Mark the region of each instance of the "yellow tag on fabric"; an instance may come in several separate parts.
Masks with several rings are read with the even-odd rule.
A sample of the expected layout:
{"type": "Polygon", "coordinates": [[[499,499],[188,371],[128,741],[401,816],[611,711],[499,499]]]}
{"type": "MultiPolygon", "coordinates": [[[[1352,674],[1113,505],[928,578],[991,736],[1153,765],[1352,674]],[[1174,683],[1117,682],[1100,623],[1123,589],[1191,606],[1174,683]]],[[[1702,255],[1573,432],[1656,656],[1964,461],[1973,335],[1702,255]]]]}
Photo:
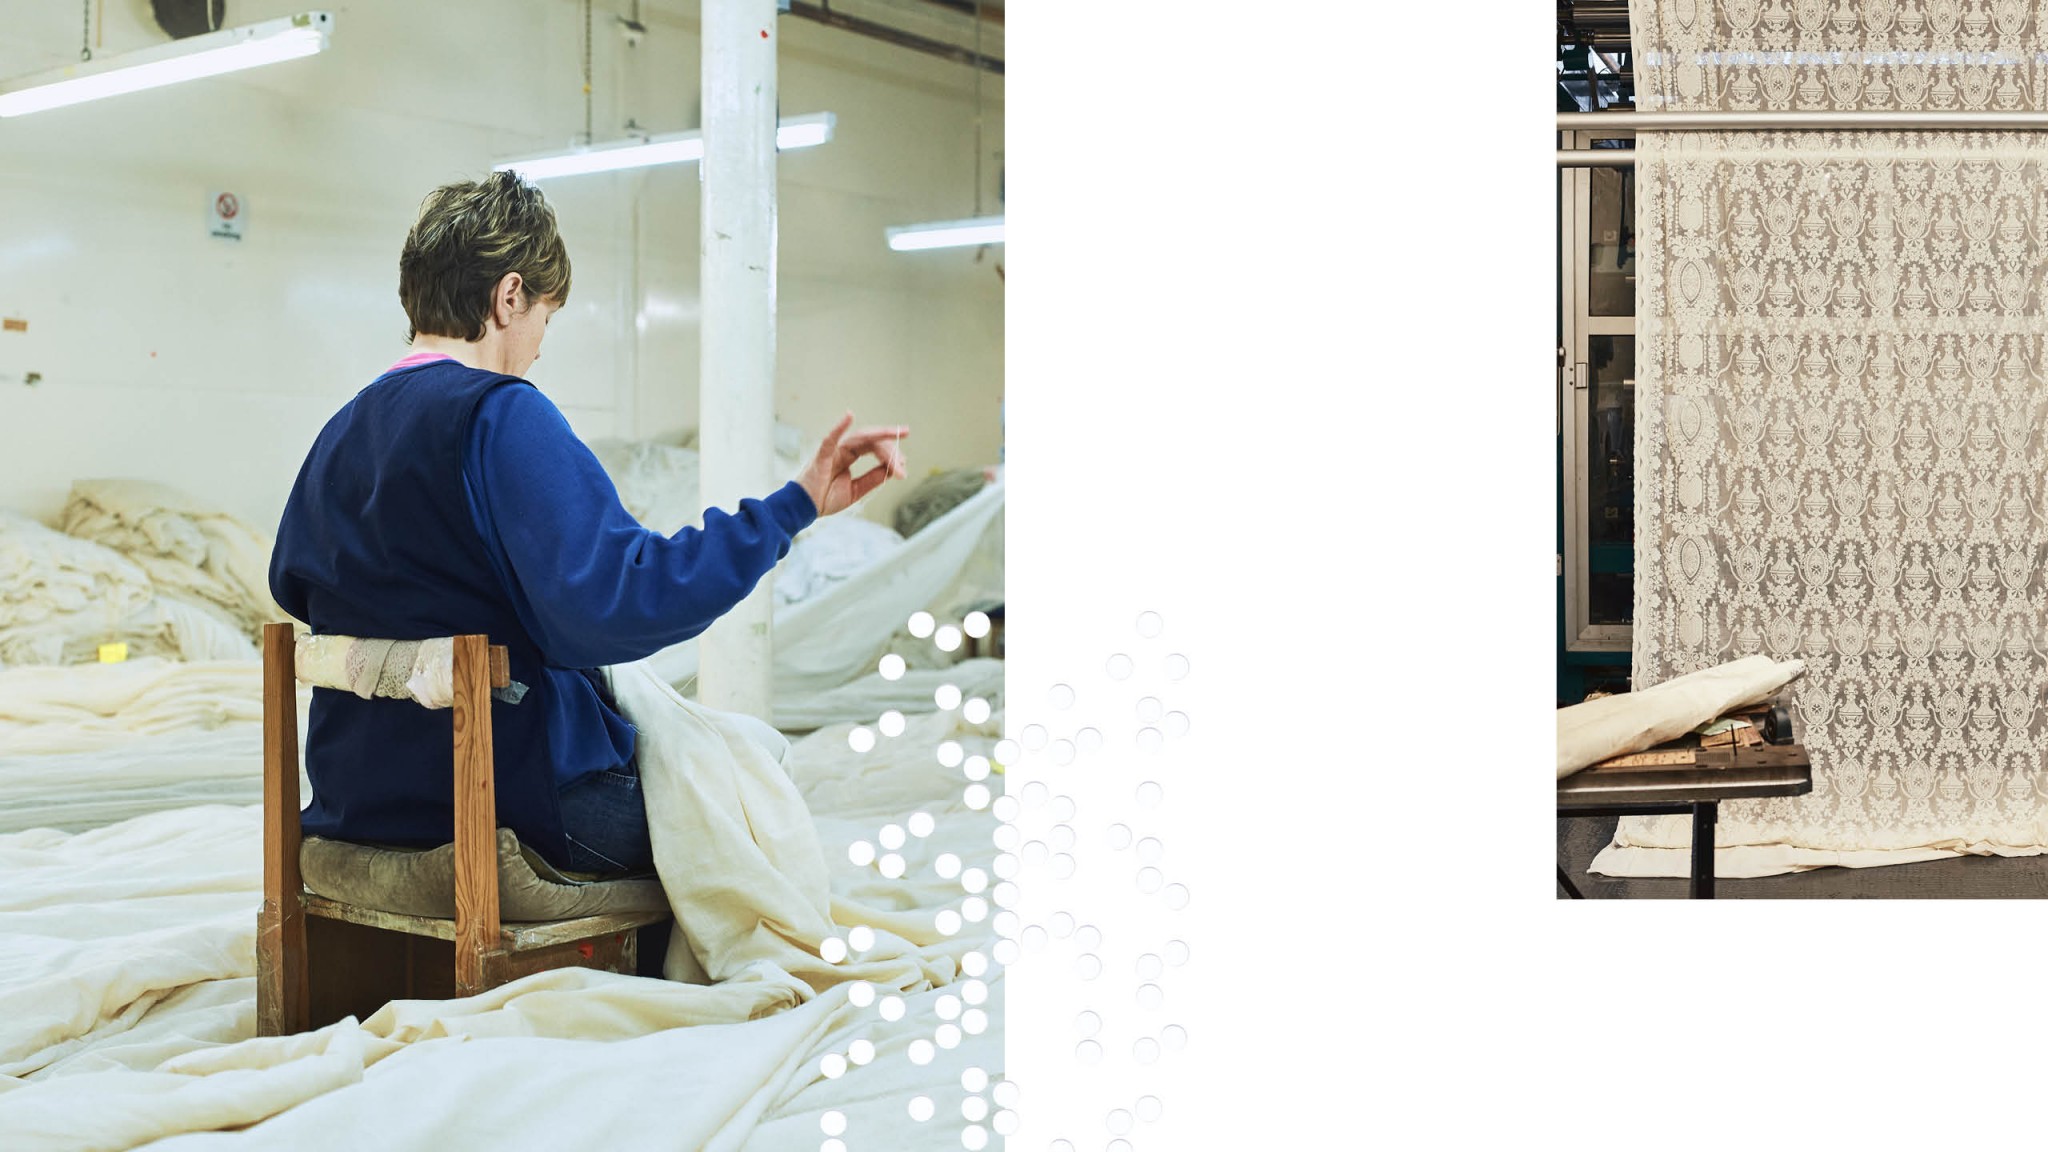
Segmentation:
{"type": "Polygon", "coordinates": [[[118,642],[99,645],[97,649],[98,660],[102,663],[117,663],[126,661],[128,654],[128,646],[124,643],[118,642]]]}

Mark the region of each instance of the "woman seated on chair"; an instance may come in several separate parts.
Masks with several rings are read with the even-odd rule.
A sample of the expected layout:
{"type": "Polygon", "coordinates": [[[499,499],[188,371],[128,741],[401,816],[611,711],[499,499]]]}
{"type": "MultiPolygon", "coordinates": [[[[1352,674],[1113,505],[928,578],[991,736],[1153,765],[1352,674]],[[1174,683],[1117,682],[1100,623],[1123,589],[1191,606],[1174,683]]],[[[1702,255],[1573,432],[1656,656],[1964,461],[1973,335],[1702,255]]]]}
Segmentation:
{"type": "MultiPolygon", "coordinates": [[[[666,536],[646,530],[625,510],[610,479],[552,402],[522,376],[539,356],[547,324],[569,295],[570,263],[551,210],[538,190],[510,172],[445,186],[428,195],[401,253],[399,287],[414,349],[340,408],[311,447],[283,512],[269,572],[276,602],[316,633],[404,639],[479,633],[508,648],[511,678],[527,688],[522,700],[492,703],[497,821],[559,868],[590,872],[640,871],[653,866],[645,809],[635,769],[635,733],[611,701],[598,667],[636,660],[697,635],[746,597],[816,517],[840,511],[904,469],[900,426],[849,431],[850,414],[838,423],[796,480],[732,513],[709,509],[701,526],[666,536]],[[850,469],[870,453],[881,463],[856,478],[850,469]]],[[[353,841],[432,847],[452,840],[451,712],[316,688],[304,753],[313,797],[301,820],[305,833],[353,841]]]]}

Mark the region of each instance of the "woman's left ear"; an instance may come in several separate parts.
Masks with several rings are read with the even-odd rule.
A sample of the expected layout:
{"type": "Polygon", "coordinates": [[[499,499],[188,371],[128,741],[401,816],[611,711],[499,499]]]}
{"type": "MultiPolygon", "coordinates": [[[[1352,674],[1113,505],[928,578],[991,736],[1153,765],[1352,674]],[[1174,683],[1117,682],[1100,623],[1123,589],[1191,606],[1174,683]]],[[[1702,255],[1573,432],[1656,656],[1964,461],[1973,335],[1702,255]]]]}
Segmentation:
{"type": "Polygon", "coordinates": [[[523,287],[523,278],[519,272],[509,272],[498,283],[495,302],[505,310],[501,324],[509,324],[510,320],[519,314],[523,287]]]}

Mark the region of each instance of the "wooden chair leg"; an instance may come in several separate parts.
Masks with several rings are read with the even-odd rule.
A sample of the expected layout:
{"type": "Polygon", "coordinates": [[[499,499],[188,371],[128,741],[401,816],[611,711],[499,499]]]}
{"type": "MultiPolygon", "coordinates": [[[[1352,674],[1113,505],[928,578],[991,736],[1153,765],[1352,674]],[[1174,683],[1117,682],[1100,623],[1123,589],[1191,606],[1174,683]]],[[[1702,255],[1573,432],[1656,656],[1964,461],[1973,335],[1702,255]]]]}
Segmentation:
{"type": "Polygon", "coordinates": [[[454,637],[453,701],[455,818],[456,987],[460,997],[485,992],[498,968],[500,928],[490,695],[491,672],[486,637],[479,634],[454,637]]]}
{"type": "Polygon", "coordinates": [[[263,630],[263,689],[264,757],[263,795],[264,899],[257,919],[258,1035],[285,1035],[307,1030],[309,1011],[305,927],[299,862],[301,835],[294,631],[290,624],[271,623],[263,630]]]}

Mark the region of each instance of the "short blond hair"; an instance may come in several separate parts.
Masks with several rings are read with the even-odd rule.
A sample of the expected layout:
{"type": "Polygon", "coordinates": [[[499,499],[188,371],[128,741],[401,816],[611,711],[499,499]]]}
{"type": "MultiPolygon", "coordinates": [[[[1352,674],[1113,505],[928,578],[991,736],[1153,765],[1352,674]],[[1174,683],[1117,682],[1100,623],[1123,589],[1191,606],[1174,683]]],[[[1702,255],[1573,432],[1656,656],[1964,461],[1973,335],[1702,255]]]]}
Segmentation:
{"type": "Polygon", "coordinates": [[[503,275],[519,272],[529,301],[538,296],[560,306],[569,296],[571,265],[553,213],[540,190],[513,172],[496,172],[481,182],[465,181],[439,187],[426,197],[401,251],[399,296],[410,323],[407,341],[422,333],[475,341],[486,335],[492,292],[503,275]]]}

